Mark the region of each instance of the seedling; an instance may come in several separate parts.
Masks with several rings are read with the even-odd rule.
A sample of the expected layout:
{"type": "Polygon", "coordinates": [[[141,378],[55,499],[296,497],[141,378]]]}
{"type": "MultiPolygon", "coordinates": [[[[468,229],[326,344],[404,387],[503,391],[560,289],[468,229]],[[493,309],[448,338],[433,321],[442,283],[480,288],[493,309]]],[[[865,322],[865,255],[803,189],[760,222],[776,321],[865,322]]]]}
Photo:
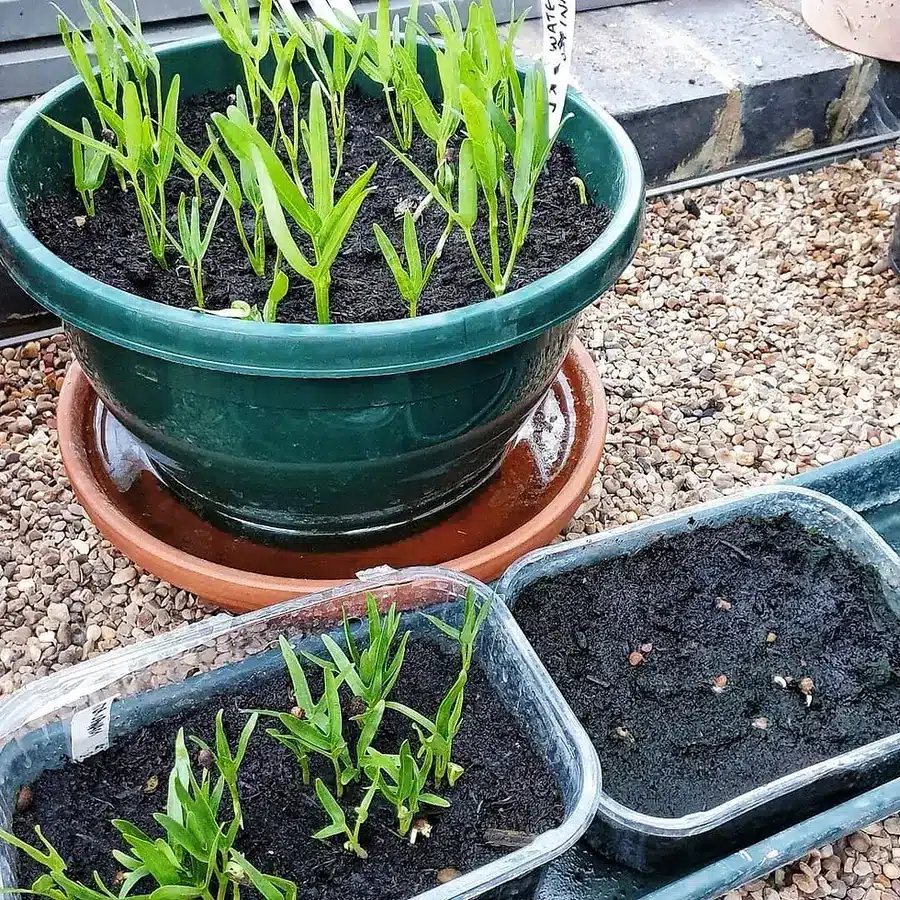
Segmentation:
{"type": "MultiPolygon", "coordinates": [[[[108,166],[109,156],[105,153],[84,145],[80,142],[72,141],[72,156],[75,187],[80,195],[87,214],[92,217],[95,213],[94,193],[103,184],[108,166]]],[[[82,131],[89,138],[94,139],[93,131],[87,118],[82,118],[82,131]]]]}
{"type": "Polygon", "coordinates": [[[583,179],[577,176],[573,176],[569,179],[569,183],[576,189],[578,196],[580,205],[586,205],[588,201],[587,189],[583,179]]]}
{"type": "Polygon", "coordinates": [[[374,164],[361,174],[340,198],[336,200],[328,129],[320,84],[311,85],[309,119],[301,124],[302,143],[311,169],[312,204],[301,188],[288,174],[279,158],[237,107],[229,107],[227,118],[217,113],[212,118],[232,152],[239,158],[253,165],[259,186],[269,230],[286,263],[313,286],[318,322],[324,324],[330,323],[330,299],[331,269],[363,202],[371,190],[368,184],[375,170],[374,164]],[[287,223],[285,212],[311,240],[315,262],[311,263],[298,246],[287,223]]]}
{"type": "MultiPolygon", "coordinates": [[[[214,156],[224,181],[223,186],[226,200],[233,213],[236,230],[255,273],[260,277],[264,275],[266,255],[263,206],[255,171],[250,163],[239,161],[240,183],[228,158],[221,148],[211,127],[207,125],[207,131],[210,141],[210,150],[214,156]],[[245,198],[254,213],[254,223],[252,245],[245,232],[241,211],[245,198]]],[[[208,177],[218,183],[207,164],[205,171],[208,177]]]]}
{"type": "Polygon", "coordinates": [[[392,26],[389,0],[378,0],[374,32],[370,29],[368,19],[358,22],[345,15],[339,17],[342,25],[355,39],[354,57],[359,56],[359,66],[365,75],[381,87],[397,142],[404,150],[408,150],[412,143],[413,111],[405,91],[404,73],[397,65],[396,52],[398,48],[405,49],[411,56],[415,67],[417,28],[417,0],[411,3],[402,36],[397,18],[392,26]]]}
{"type": "Polygon", "coordinates": [[[178,230],[179,236],[177,240],[170,237],[171,241],[182,257],[188,270],[198,307],[204,308],[204,297],[202,263],[211,241],[212,236],[225,196],[224,190],[220,193],[206,226],[205,231],[201,231],[200,220],[200,201],[196,195],[192,196],[190,218],[187,212],[187,196],[182,193],[179,199],[177,214],[178,230]]]}
{"type": "Polygon", "coordinates": [[[463,768],[452,760],[452,745],[461,725],[465,686],[467,679],[467,671],[462,670],[440,705],[433,721],[407,705],[388,700],[385,707],[401,713],[411,720],[419,738],[420,743],[419,756],[423,758],[422,770],[427,774],[433,769],[434,783],[439,785],[445,775],[451,787],[463,773],[463,768]]]}
{"type": "Polygon", "coordinates": [[[76,882],[66,875],[67,864],[36,826],[35,833],[44,849],[32,846],[8,832],[0,831],[0,838],[28,855],[48,871],[34,882],[30,892],[54,900],[151,900],[223,900],[231,887],[234,900],[239,900],[239,884],[250,884],[267,900],[297,900],[294,882],[261,873],[233,847],[243,821],[237,787],[238,773],[257,720],[251,716],[241,733],[234,754],[225,736],[221,710],[216,719],[215,751],[194,739],[213,759],[220,775],[213,785],[209,770],[204,770],[200,781],[194,776],[182,730],[175,739],[175,762],[170,777],[165,811],[153,816],[166,836],[153,838],[131,822],[114,819],[113,824],[126,843],[127,851],[115,849],[111,853],[126,874],[116,896],[94,872],[94,887],[76,882]],[[232,802],[232,820],[226,825],[222,820],[221,805],[226,789],[232,802]],[[150,893],[138,895],[131,893],[137,885],[146,886],[150,893]]]}
{"type": "Polygon", "coordinates": [[[424,790],[429,772],[427,766],[419,766],[414,758],[408,741],[404,741],[397,754],[386,754],[370,749],[367,754],[365,768],[373,782],[377,782],[381,794],[395,809],[398,822],[398,830],[401,835],[407,835],[410,831],[413,821],[423,805],[445,808],[450,805],[446,799],[424,790]]]}
{"type": "Polygon", "coordinates": [[[322,635],[322,640],[331,658],[330,662],[307,652],[304,656],[328,672],[334,672],[365,705],[366,710],[371,710],[385,701],[398,680],[405,653],[409,632],[404,632],[395,650],[394,645],[400,623],[400,616],[394,603],[382,619],[374,595],[368,594],[366,598],[368,633],[368,645],[361,650],[353,637],[345,608],[343,616],[343,629],[348,655],[329,635],[322,635]]]}
{"type": "Polygon", "coordinates": [[[312,834],[315,839],[326,840],[331,837],[343,834],[346,838],[344,848],[355,853],[359,858],[367,858],[368,854],[359,841],[361,827],[367,819],[371,805],[380,788],[377,782],[371,782],[360,804],[355,809],[356,815],[352,829],[349,825],[344,811],[321,779],[316,779],[315,788],[318,800],[332,823],[312,834]]]}
{"type": "Polygon", "coordinates": [[[520,106],[518,98],[514,98],[514,127],[509,123],[498,106],[480,98],[464,82],[460,87],[460,99],[463,117],[468,135],[460,147],[458,179],[458,205],[456,209],[432,180],[399,149],[385,142],[398,159],[405,165],[454,222],[463,230],[478,272],[496,296],[504,293],[508,287],[517,256],[522,247],[530,225],[537,179],[543,170],[559,131],[552,136],[547,133],[547,92],[542,70],[535,66],[528,72],[520,106]],[[475,244],[473,229],[478,216],[478,193],[484,198],[488,214],[487,230],[490,246],[490,260],[483,261],[475,244]],[[505,206],[509,248],[505,264],[501,262],[500,202],[505,206]],[[507,151],[512,159],[513,179],[507,175],[505,165],[507,151]]]}
{"type": "Polygon", "coordinates": [[[357,771],[353,764],[343,732],[343,718],[338,689],[339,680],[329,668],[324,671],[324,694],[318,701],[313,701],[308,682],[294,650],[283,635],[278,642],[293,685],[296,704],[302,715],[273,711],[259,710],[260,715],[277,718],[285,730],[267,729],[268,734],[291,751],[301,767],[304,783],[309,783],[309,754],[318,754],[328,759],[332,764],[338,798],[342,795],[344,786],[356,777],[357,771]]]}
{"type": "Polygon", "coordinates": [[[401,296],[407,304],[410,318],[416,317],[418,310],[418,301],[431,276],[435,264],[440,257],[445,243],[454,225],[451,220],[438,242],[434,251],[423,268],[419,242],[413,215],[406,209],[403,216],[403,247],[405,258],[405,266],[383,229],[377,224],[372,225],[379,247],[394,278],[401,296]]]}
{"type": "Polygon", "coordinates": [[[137,83],[126,80],[122,93],[122,117],[108,108],[103,118],[117,137],[119,149],[95,139],[90,135],[70,128],[43,115],[48,124],[85,148],[108,156],[115,166],[127,174],[135,194],[151,253],[161,266],[166,266],[165,254],[167,231],[165,184],[172,167],[175,151],[175,132],[177,117],[180,77],[176,74],[172,80],[165,104],[160,127],[157,131],[149,114],[142,105],[137,83]]]}
{"type": "MultiPolygon", "coordinates": [[[[331,125],[335,148],[335,173],[341,169],[346,132],[345,98],[347,90],[366,50],[366,41],[362,39],[352,40],[341,27],[328,28],[323,22],[315,19],[301,19],[290,0],[277,0],[286,26],[300,42],[298,49],[311,73],[321,86],[330,103],[331,125]],[[326,36],[329,32],[332,40],[331,55],[326,51],[326,36]]],[[[369,21],[367,16],[355,23],[362,33],[369,33],[369,21]]]]}
{"type": "Polygon", "coordinates": [[[255,28],[251,17],[249,0],[235,0],[234,6],[229,0],[201,0],[204,9],[227,47],[240,58],[244,72],[244,82],[248,91],[253,124],[257,125],[261,112],[262,87],[265,83],[261,71],[261,64],[269,52],[272,30],[272,0],[263,0],[259,3],[257,20],[255,28]]]}
{"type": "Polygon", "coordinates": [[[462,625],[458,629],[450,625],[441,619],[423,612],[424,617],[439,630],[458,644],[460,648],[463,671],[468,672],[472,661],[476,638],[490,610],[491,601],[488,599],[479,604],[473,587],[468,587],[466,593],[464,603],[462,625]]]}

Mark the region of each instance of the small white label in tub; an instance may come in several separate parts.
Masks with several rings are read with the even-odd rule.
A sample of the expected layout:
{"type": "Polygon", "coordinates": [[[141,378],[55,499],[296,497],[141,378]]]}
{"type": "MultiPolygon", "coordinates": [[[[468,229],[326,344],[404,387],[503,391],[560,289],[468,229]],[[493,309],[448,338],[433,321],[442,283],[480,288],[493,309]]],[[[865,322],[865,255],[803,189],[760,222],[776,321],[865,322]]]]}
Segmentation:
{"type": "Polygon", "coordinates": [[[548,94],[549,116],[549,135],[553,135],[562,119],[567,88],[569,83],[574,39],[576,0],[542,0],[541,5],[543,29],[543,60],[548,94]]]}
{"type": "Polygon", "coordinates": [[[110,709],[114,698],[110,698],[76,713],[71,720],[71,731],[72,753],[73,758],[77,763],[109,747],[109,739],[110,709]]]}
{"type": "Polygon", "coordinates": [[[378,566],[362,570],[355,572],[357,579],[362,580],[391,574],[397,571],[395,568],[389,565],[381,565],[378,566]]]}

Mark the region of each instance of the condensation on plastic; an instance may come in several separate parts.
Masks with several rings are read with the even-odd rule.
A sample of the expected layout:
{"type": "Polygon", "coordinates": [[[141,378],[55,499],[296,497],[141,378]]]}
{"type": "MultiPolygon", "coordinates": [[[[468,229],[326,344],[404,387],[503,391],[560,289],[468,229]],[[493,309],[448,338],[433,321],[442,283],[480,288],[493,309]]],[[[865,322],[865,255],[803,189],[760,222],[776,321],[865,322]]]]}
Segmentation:
{"type": "MultiPolygon", "coordinates": [[[[679,817],[650,816],[625,806],[603,792],[597,818],[585,837],[601,853],[643,872],[681,872],[744,846],[785,825],[792,824],[885,781],[900,773],[900,732],[771,781],[710,809],[679,817]]],[[[788,485],[755,489],[741,496],[712,502],[572,542],[534,551],[511,566],[495,587],[498,594],[512,610],[521,591],[536,580],[612,558],[635,554],[652,542],[707,526],[718,527],[745,517],[769,519],[786,515],[802,526],[828,536],[853,558],[877,571],[887,603],[894,614],[900,616],[900,558],[860,516],[836,500],[813,491],[788,485]]]]}
{"type": "MultiPolygon", "coordinates": [[[[450,621],[461,612],[461,600],[471,585],[483,601],[494,596],[490,589],[468,576],[436,568],[419,567],[401,570],[234,618],[220,615],[131,647],[118,649],[30,684],[0,706],[0,818],[8,825],[19,786],[35,779],[44,768],[63,765],[70,760],[70,724],[73,713],[109,697],[119,698],[112,704],[110,734],[112,743],[139,726],[202,702],[223,683],[230,684],[267,665],[261,654],[277,658],[277,638],[284,633],[295,642],[338,626],[342,606],[354,617],[364,614],[366,593],[374,594],[382,608],[396,601],[406,624],[416,631],[417,610],[425,608],[450,621]]],[[[590,741],[503,603],[494,602],[477,640],[476,657],[496,692],[555,776],[567,813],[561,825],[537,836],[531,844],[418,895],[416,900],[466,900],[503,887],[536,890],[542,867],[577,842],[595,816],[600,790],[599,762],[590,741]]],[[[0,844],[0,889],[14,886],[15,873],[8,847],[0,844]]]]}

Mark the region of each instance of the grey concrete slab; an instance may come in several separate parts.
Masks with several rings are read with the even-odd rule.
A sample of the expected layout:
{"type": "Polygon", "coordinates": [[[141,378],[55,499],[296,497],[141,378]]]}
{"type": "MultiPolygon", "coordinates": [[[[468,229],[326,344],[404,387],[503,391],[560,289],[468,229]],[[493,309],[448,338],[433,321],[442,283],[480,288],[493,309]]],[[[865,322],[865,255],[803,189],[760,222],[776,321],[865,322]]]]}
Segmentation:
{"type": "MultiPolygon", "coordinates": [[[[660,0],[643,6],[578,15],[573,80],[589,97],[619,116],[641,150],[650,183],[691,177],[737,165],[896,129],[900,123],[900,66],[868,60],[828,44],[805,27],[798,0],[660,0]]],[[[529,25],[524,36],[527,49],[536,54],[540,43],[539,24],[529,25]]]]}
{"type": "Polygon", "coordinates": [[[848,69],[859,58],[813,37],[797,16],[793,21],[769,3],[743,0],[662,0],[638,10],[636,18],[650,20],[660,29],[671,34],[673,41],[683,43],[687,50],[697,54],[714,70],[728,73],[740,84],[751,85],[817,74],[824,71],[848,69]]]}
{"type": "MultiPolygon", "coordinates": [[[[576,16],[575,48],[572,75],[573,84],[593,100],[619,116],[659,108],[674,103],[688,103],[716,98],[724,99],[727,88],[715,75],[708,72],[692,53],[679,45],[659,40],[659,34],[645,29],[643,15],[656,4],[580,13],[576,16]]],[[[525,56],[535,58],[540,56],[542,34],[540,21],[529,21],[520,30],[519,50],[525,56]]]]}

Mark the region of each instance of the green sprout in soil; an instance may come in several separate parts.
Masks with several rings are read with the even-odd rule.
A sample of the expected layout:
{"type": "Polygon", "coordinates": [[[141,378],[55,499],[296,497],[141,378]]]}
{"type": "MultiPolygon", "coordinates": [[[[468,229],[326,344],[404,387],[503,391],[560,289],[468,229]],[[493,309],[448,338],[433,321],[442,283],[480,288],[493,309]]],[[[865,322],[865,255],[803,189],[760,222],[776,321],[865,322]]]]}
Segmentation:
{"type": "Polygon", "coordinates": [[[260,0],[257,21],[254,28],[248,0],[237,0],[233,6],[229,0],[201,0],[204,9],[227,47],[240,58],[244,72],[244,84],[249,96],[253,124],[258,124],[262,109],[262,88],[265,84],[262,73],[262,64],[269,52],[272,33],[272,0],[260,0]]]}
{"type": "MultiPolygon", "coordinates": [[[[263,204],[254,169],[249,162],[239,161],[239,179],[235,174],[231,162],[221,147],[210,125],[206,127],[210,143],[210,150],[215,158],[224,182],[223,188],[226,200],[233,213],[237,233],[253,269],[258,276],[262,277],[265,273],[266,253],[263,204]],[[253,226],[252,239],[248,238],[243,222],[242,211],[245,202],[249,205],[253,213],[253,226]]],[[[210,178],[215,178],[207,162],[204,173],[210,178]]]]}
{"type": "Polygon", "coordinates": [[[382,615],[374,595],[366,595],[366,645],[352,632],[346,608],[343,615],[343,648],[329,634],[320,637],[330,659],[304,651],[302,656],[322,670],[324,685],[322,696],[315,700],[300,660],[290,642],[283,635],[278,643],[293,687],[295,706],[290,712],[259,710],[257,714],[277,719],[282,728],[267,728],[267,733],[291,751],[300,766],[304,783],[311,783],[310,761],[315,755],[330,761],[333,772],[333,787],[320,778],[315,778],[315,793],[328,822],[313,835],[320,840],[343,836],[345,849],[361,857],[367,856],[359,835],[375,801],[381,799],[395,810],[398,833],[414,841],[419,832],[412,824],[424,807],[445,808],[450,803],[428,785],[438,788],[445,777],[451,787],[464,771],[452,758],[453,741],[461,728],[465,687],[479,629],[487,617],[489,603],[478,604],[473,590],[467,591],[459,629],[431,615],[425,617],[461,648],[461,670],[432,719],[405,704],[389,699],[401,673],[410,632],[400,633],[401,617],[394,604],[382,615]],[[409,739],[402,741],[397,752],[387,752],[378,746],[383,740],[381,729],[386,709],[404,715],[418,739],[418,750],[414,754],[409,739]],[[347,721],[342,711],[340,689],[347,688],[356,733],[355,738],[346,735],[347,721]],[[360,799],[351,817],[340,802],[351,785],[360,799]]]}
{"type": "MultiPolygon", "coordinates": [[[[318,82],[329,101],[332,132],[334,136],[335,154],[335,174],[341,170],[346,133],[346,95],[366,49],[366,40],[353,40],[340,28],[329,29],[321,22],[315,19],[304,19],[299,16],[290,0],[278,0],[285,27],[291,32],[293,40],[299,39],[298,50],[314,80],[318,82]],[[332,43],[330,57],[327,48],[326,37],[330,33],[332,43]]],[[[293,143],[283,138],[289,157],[295,158],[297,154],[297,108],[294,104],[294,138],[293,143]]],[[[369,33],[368,17],[364,17],[359,23],[361,33],[369,33]]]]}
{"type": "Polygon", "coordinates": [[[182,193],[177,207],[178,237],[170,239],[185,262],[194,291],[197,305],[202,309],[204,305],[203,277],[202,266],[203,259],[209,247],[212,236],[225,196],[224,190],[219,196],[207,222],[205,230],[201,231],[200,218],[200,201],[196,195],[190,199],[190,217],[187,211],[187,196],[182,193]]]}
{"type": "Polygon", "coordinates": [[[324,674],[324,691],[321,698],[314,703],[305,674],[289,641],[283,635],[280,639],[280,648],[293,685],[296,706],[292,712],[259,711],[260,715],[277,718],[284,729],[267,729],[268,734],[292,752],[301,767],[304,783],[310,783],[309,760],[313,753],[329,759],[333,768],[337,792],[340,797],[344,786],[355,778],[356,774],[343,731],[343,718],[336,677],[332,671],[326,670],[324,674]]]}
{"type": "Polygon", "coordinates": [[[360,804],[355,809],[356,815],[352,829],[342,808],[321,779],[316,779],[315,788],[320,804],[331,822],[313,834],[314,839],[323,840],[343,834],[346,838],[344,848],[362,858],[367,858],[368,854],[360,842],[360,829],[367,819],[371,805],[379,789],[378,782],[371,782],[360,804]]]}
{"type": "Polygon", "coordinates": [[[434,720],[430,719],[406,705],[389,701],[387,707],[401,713],[411,720],[420,742],[419,755],[424,757],[423,769],[427,772],[433,769],[434,783],[439,784],[445,775],[451,787],[463,773],[463,768],[451,760],[453,740],[461,727],[465,684],[467,680],[467,672],[462,670],[450,690],[441,703],[434,720]]]}
{"type": "Polygon", "coordinates": [[[331,269],[363,202],[372,189],[368,186],[375,169],[374,164],[361,174],[338,199],[335,195],[335,177],[332,169],[329,133],[320,84],[314,83],[311,88],[308,120],[301,122],[301,139],[311,173],[312,193],[310,201],[305,191],[288,173],[278,156],[241,111],[235,106],[230,107],[227,115],[214,114],[213,119],[230,150],[241,160],[252,164],[260,190],[268,228],[285,262],[313,286],[318,322],[324,324],[330,321],[331,269]],[[295,240],[284,213],[311,241],[314,261],[310,262],[295,240]]]}
{"type": "MultiPolygon", "coordinates": [[[[74,180],[75,186],[82,199],[87,215],[91,216],[95,214],[94,192],[102,186],[106,173],[110,157],[104,152],[99,151],[78,141],[72,141],[72,153],[74,180]]],[[[93,141],[94,135],[90,123],[86,118],[82,118],[82,133],[93,141]]]]}
{"type": "Polygon", "coordinates": [[[453,225],[451,220],[423,268],[420,246],[413,215],[407,209],[403,215],[403,248],[405,259],[405,266],[384,230],[377,224],[372,225],[379,248],[394,278],[401,296],[407,305],[410,318],[415,318],[418,310],[418,301],[430,278],[435,264],[439,258],[453,225]]]}
{"type": "Polygon", "coordinates": [[[347,653],[328,635],[321,636],[323,643],[331,658],[331,662],[306,652],[305,657],[327,671],[331,671],[347,685],[355,697],[361,700],[365,711],[371,710],[384,701],[397,682],[404,659],[409,633],[405,632],[394,647],[401,618],[394,603],[383,617],[379,613],[375,597],[369,593],[366,599],[367,611],[368,643],[365,649],[360,649],[351,632],[349,621],[344,609],[343,630],[347,653]]]}
{"type": "Polygon", "coordinates": [[[365,767],[373,784],[377,785],[383,797],[395,808],[399,833],[403,836],[409,834],[414,819],[424,805],[444,809],[451,806],[446,799],[425,790],[430,768],[427,764],[418,765],[412,753],[408,741],[403,741],[398,754],[384,754],[370,748],[367,753],[365,767]]]}
{"type": "Polygon", "coordinates": [[[111,853],[124,872],[117,894],[110,890],[95,871],[92,885],[79,883],[68,876],[66,862],[36,826],[35,833],[43,848],[35,847],[8,832],[0,831],[0,838],[27,855],[48,871],[37,878],[28,892],[53,900],[227,900],[240,900],[240,886],[252,887],[267,900],[296,900],[297,890],[294,882],[261,873],[234,846],[243,823],[237,776],[258,718],[252,715],[243,728],[234,753],[228,743],[221,710],[216,717],[214,748],[196,739],[192,741],[202,747],[211,763],[198,780],[193,770],[182,730],[175,740],[175,762],[169,778],[165,811],[153,815],[164,836],[154,838],[130,821],[118,819],[112,823],[126,844],[127,850],[114,849],[111,853]],[[230,805],[230,822],[222,807],[226,798],[230,805]],[[219,773],[214,783],[211,773],[212,767],[219,773]]]}
{"type": "Polygon", "coordinates": [[[468,672],[472,661],[476,638],[490,610],[490,603],[484,602],[479,604],[474,588],[468,587],[465,597],[463,611],[463,619],[460,628],[456,628],[436,617],[423,612],[423,615],[429,622],[459,645],[461,655],[463,672],[468,672]]]}

